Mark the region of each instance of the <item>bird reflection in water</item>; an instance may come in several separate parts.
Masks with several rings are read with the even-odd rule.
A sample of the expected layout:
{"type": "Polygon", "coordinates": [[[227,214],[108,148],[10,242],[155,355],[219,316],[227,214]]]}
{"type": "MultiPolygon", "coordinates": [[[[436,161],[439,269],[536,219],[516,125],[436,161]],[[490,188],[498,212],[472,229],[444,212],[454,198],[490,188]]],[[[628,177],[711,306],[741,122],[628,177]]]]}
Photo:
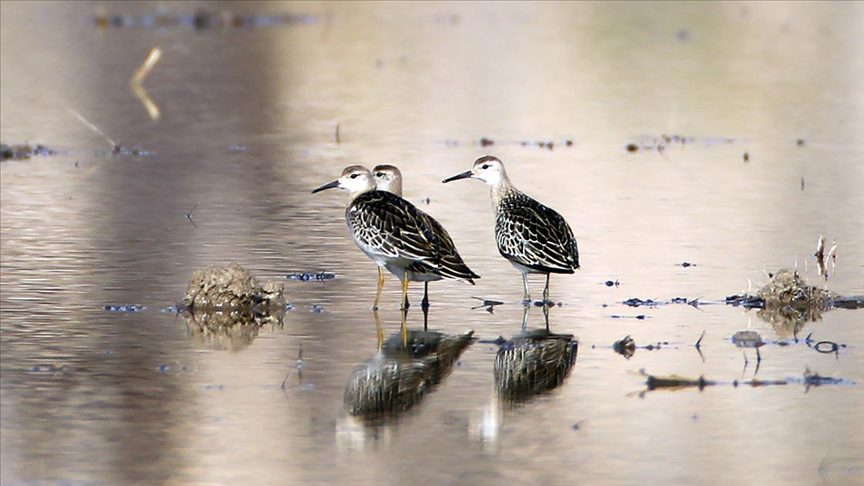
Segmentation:
{"type": "Polygon", "coordinates": [[[489,403],[484,409],[482,415],[472,426],[472,431],[486,446],[495,443],[503,421],[505,409],[512,409],[527,403],[533,398],[561,385],[569,374],[576,359],[579,342],[570,334],[560,334],[552,333],[549,328],[549,308],[544,306],[545,328],[528,329],[527,322],[529,307],[523,309],[522,328],[513,337],[500,343],[494,362],[494,391],[489,403]]]}
{"type": "Polygon", "coordinates": [[[345,417],[337,426],[337,436],[342,445],[361,446],[368,437],[377,437],[380,432],[376,427],[394,422],[419,403],[445,379],[462,353],[472,342],[473,330],[458,334],[447,334],[433,330],[409,329],[404,324],[404,311],[402,331],[384,340],[378,313],[374,312],[376,329],[378,334],[378,353],[354,370],[348,381],[344,394],[345,417]]]}

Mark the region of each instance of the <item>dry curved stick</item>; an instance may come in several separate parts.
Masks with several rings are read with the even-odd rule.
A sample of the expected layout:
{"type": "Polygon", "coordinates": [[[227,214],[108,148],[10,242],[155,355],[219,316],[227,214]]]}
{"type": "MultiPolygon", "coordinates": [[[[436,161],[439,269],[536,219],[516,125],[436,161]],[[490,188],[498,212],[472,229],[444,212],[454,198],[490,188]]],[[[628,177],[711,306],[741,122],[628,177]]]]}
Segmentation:
{"type": "Polygon", "coordinates": [[[142,83],[151,72],[161,58],[162,51],[158,46],[151,49],[145,60],[133,74],[130,80],[130,86],[134,94],[146,109],[151,119],[158,120],[161,114],[160,109],[150,97],[144,88],[142,83]]]}

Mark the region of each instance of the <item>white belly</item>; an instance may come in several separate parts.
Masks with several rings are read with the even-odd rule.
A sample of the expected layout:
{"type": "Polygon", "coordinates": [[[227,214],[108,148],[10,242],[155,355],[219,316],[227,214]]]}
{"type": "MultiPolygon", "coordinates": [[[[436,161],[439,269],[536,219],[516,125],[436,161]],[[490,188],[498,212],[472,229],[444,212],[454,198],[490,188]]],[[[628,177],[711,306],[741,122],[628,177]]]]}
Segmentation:
{"type": "Polygon", "coordinates": [[[547,272],[544,272],[534,269],[527,267],[516,262],[515,262],[508,260],[520,273],[525,274],[531,273],[540,274],[540,273],[544,274],[547,272]]]}

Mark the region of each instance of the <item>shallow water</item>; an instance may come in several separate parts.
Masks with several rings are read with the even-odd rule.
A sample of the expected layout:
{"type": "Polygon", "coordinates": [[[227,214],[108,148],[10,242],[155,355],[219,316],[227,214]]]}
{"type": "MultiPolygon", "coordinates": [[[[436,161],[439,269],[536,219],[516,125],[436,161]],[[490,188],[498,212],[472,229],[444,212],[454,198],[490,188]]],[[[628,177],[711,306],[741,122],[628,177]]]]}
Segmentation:
{"type": "MultiPolygon", "coordinates": [[[[311,14],[310,21],[253,28],[96,28],[90,20],[98,6],[2,3],[1,135],[4,143],[40,142],[62,153],[0,164],[2,364],[0,430],[2,482],[48,481],[262,483],[497,483],[505,479],[550,484],[654,482],[850,484],[864,473],[864,334],[861,311],[834,310],[796,333],[848,345],[836,354],[822,354],[750,312],[725,305],[626,307],[624,299],[688,297],[714,302],[767,281],[766,273],[793,266],[818,283],[812,252],[819,234],[838,243],[837,266],[827,285],[842,294],[864,294],[864,138],[862,4],[646,4],[488,5],[220,4],[239,12],[311,14]],[[343,220],[344,192],[308,193],[355,162],[397,164],[405,174],[406,197],[443,222],[479,279],[476,287],[454,282],[432,283],[429,328],[453,335],[472,329],[479,340],[464,350],[450,372],[403,415],[369,423],[349,416],[342,397],[354,369],[376,355],[375,319],[368,309],[375,291],[375,267],[348,240],[343,220]],[[477,180],[439,184],[487,152],[501,157],[516,185],[564,214],[579,239],[582,268],[573,276],[553,276],[550,329],[579,338],[578,358],[561,386],[515,404],[497,397],[493,374],[498,336],[511,337],[522,328],[521,278],[495,251],[487,190],[477,180]],[[197,269],[236,261],[264,280],[285,279],[291,309],[281,325],[222,340],[189,334],[183,318],[157,311],[182,298],[186,279],[197,269]],[[754,377],[755,351],[736,348],[730,336],[747,328],[763,335],[758,379],[800,378],[806,368],[855,383],[835,386],[717,387],[647,392],[640,371],[730,382],[754,377]],[[143,85],[162,113],[154,122],[128,87],[129,76],[156,45],[164,55],[143,85]],[[68,113],[73,108],[121,144],[153,152],[150,156],[108,156],[109,144],[68,113]],[[686,143],[629,153],[624,146],[664,134],[696,137],[686,143]],[[638,349],[628,361],[610,347],[627,334],[640,345],[669,342],[658,350],[638,349]],[[286,273],[324,270],[338,275],[325,283],[288,281],[286,273]],[[147,305],[141,313],[107,313],[104,305],[147,305]],[[489,314],[471,296],[505,301],[489,314]],[[553,149],[524,146],[519,141],[554,141],[553,149]],[[693,345],[704,330],[702,360],[693,345]]],[[[398,284],[389,278],[380,317],[386,338],[399,331],[398,284]]],[[[107,4],[123,13],[154,13],[156,5],[107,4]]],[[[190,14],[198,4],[164,4],[161,12],[190,14]]],[[[527,327],[544,327],[543,314],[534,307],[527,327]]],[[[409,328],[423,327],[416,307],[408,315],[409,328]]],[[[531,280],[537,297],[543,281],[531,280]]]]}

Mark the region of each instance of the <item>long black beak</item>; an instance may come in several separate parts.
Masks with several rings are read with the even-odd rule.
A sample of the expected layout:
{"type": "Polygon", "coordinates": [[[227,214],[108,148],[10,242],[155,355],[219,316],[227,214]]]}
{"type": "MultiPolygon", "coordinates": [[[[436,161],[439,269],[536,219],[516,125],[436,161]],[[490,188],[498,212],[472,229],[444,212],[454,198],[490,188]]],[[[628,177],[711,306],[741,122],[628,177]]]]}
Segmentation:
{"type": "Polygon", "coordinates": [[[445,179],[441,182],[443,183],[447,183],[456,180],[468,178],[472,177],[472,171],[469,170],[464,172],[445,179]]]}
{"type": "Polygon", "coordinates": [[[339,182],[338,180],[334,180],[317,188],[312,191],[313,194],[321,191],[329,189],[338,187],[339,186],[339,182]]]}

